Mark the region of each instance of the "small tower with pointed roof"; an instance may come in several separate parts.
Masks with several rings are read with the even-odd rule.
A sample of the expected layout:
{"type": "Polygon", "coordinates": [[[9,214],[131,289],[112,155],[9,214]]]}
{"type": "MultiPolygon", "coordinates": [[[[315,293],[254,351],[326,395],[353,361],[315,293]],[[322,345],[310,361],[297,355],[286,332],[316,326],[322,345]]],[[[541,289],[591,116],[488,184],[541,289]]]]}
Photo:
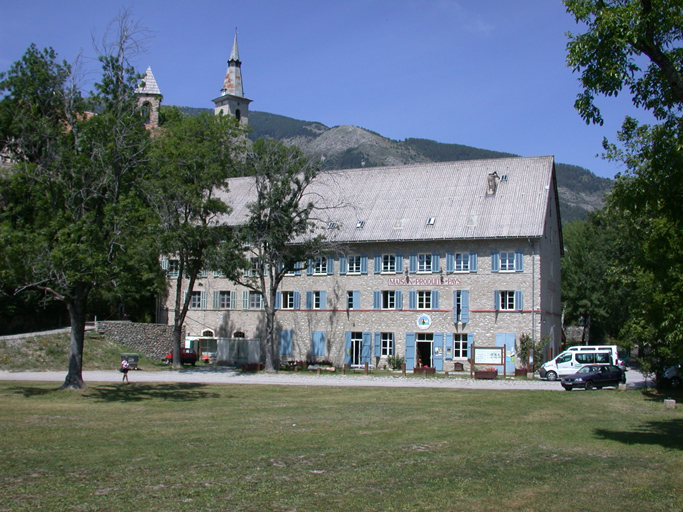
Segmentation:
{"type": "Polygon", "coordinates": [[[248,111],[251,100],[244,97],[241,70],[241,63],[239,56],[237,38],[236,32],[230,57],[228,61],[228,66],[221,91],[221,96],[212,100],[215,105],[215,114],[231,115],[236,117],[241,123],[248,124],[248,111]]]}
{"type": "Polygon", "coordinates": [[[148,67],[144,76],[140,84],[135,91],[138,97],[138,105],[141,106],[146,114],[147,119],[145,123],[148,128],[155,128],[159,126],[159,110],[162,98],[160,90],[150,67],[148,67]]]}

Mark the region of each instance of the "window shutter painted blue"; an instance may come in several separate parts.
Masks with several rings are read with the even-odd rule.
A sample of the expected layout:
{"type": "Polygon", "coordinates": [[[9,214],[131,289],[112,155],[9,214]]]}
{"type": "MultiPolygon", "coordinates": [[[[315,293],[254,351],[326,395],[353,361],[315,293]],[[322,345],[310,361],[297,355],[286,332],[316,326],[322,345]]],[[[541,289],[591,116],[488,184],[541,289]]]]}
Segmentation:
{"type": "Polygon", "coordinates": [[[313,292],[311,291],[306,291],[305,304],[305,308],[308,309],[312,309],[313,305],[313,292]]]}
{"type": "Polygon", "coordinates": [[[278,291],[277,290],[275,300],[274,309],[281,309],[282,292],[278,291]]]}
{"type": "Polygon", "coordinates": [[[298,291],[294,291],[293,294],[294,303],[293,305],[294,309],[300,309],[300,292],[298,291]]]}
{"type": "Polygon", "coordinates": [[[417,309],[417,291],[415,290],[410,290],[409,293],[409,310],[413,310],[417,309]]]}
{"type": "Polygon", "coordinates": [[[432,256],[432,272],[438,273],[440,270],[440,257],[439,253],[433,253],[432,256]]]}
{"type": "Polygon", "coordinates": [[[249,309],[249,291],[246,291],[246,290],[242,292],[242,309],[249,309]]]}
{"type": "Polygon", "coordinates": [[[207,292],[205,291],[201,291],[200,294],[200,305],[201,309],[207,309],[207,292]]]}
{"type": "Polygon", "coordinates": [[[312,356],[325,356],[325,331],[313,331],[312,336],[312,356]]]}
{"type": "Polygon", "coordinates": [[[366,255],[361,255],[361,274],[368,274],[368,256],[366,255]]]}
{"type": "Polygon", "coordinates": [[[415,332],[406,333],[405,350],[405,358],[406,370],[411,371],[414,369],[415,361],[415,332]]]}
{"type": "Polygon", "coordinates": [[[515,252],[515,271],[519,272],[523,272],[523,251],[520,250],[515,252]]]}
{"type": "Polygon", "coordinates": [[[461,290],[461,323],[469,323],[469,290],[461,290]]]}
{"type": "Polygon", "coordinates": [[[326,291],[320,291],[320,309],[327,309],[327,302],[326,291]]]}
{"type": "Polygon", "coordinates": [[[374,335],[374,356],[377,357],[381,357],[381,335],[379,332],[375,332],[374,335]]]}
{"type": "Polygon", "coordinates": [[[494,290],[494,310],[499,312],[500,308],[500,303],[501,295],[499,290],[494,290]]]}
{"type": "Polygon", "coordinates": [[[396,310],[402,310],[403,308],[403,301],[402,290],[396,290],[395,295],[396,310]]]}
{"type": "Polygon", "coordinates": [[[401,254],[396,254],[396,263],[395,261],[396,269],[396,273],[398,274],[402,274],[403,272],[403,255],[401,254]]]}
{"type": "Polygon", "coordinates": [[[439,290],[432,290],[431,293],[431,309],[438,310],[439,308],[439,290]]]}
{"type": "Polygon", "coordinates": [[[416,273],[417,271],[418,266],[417,261],[417,254],[413,253],[412,252],[409,256],[409,272],[412,273],[416,273]]]}
{"type": "Polygon", "coordinates": [[[307,275],[311,275],[313,274],[314,264],[314,260],[312,259],[308,259],[307,266],[307,275]]]}
{"type": "Polygon", "coordinates": [[[372,339],[372,332],[362,332],[361,353],[361,363],[371,363],[372,339]]]}
{"type": "Polygon", "coordinates": [[[478,270],[478,257],[477,252],[470,252],[469,257],[469,269],[471,273],[476,273],[478,270]]]}
{"type": "Polygon", "coordinates": [[[467,343],[468,353],[467,351],[468,358],[472,358],[472,347],[474,343],[474,334],[472,333],[468,333],[467,336],[467,343]]]}
{"type": "Polygon", "coordinates": [[[353,291],[352,293],[353,309],[360,309],[360,291],[353,291]]]}
{"type": "Polygon", "coordinates": [[[220,303],[220,292],[218,291],[214,291],[213,294],[213,309],[219,309],[220,303]]]}
{"type": "Polygon", "coordinates": [[[434,342],[433,344],[432,361],[432,365],[435,367],[436,371],[443,371],[443,355],[444,337],[443,333],[434,333],[433,338],[434,342]]]}
{"type": "Polygon", "coordinates": [[[515,310],[522,311],[523,309],[523,298],[522,291],[517,289],[514,293],[515,310]]]}
{"type": "Polygon", "coordinates": [[[335,259],[333,255],[328,255],[327,258],[327,262],[326,267],[327,275],[334,275],[334,263],[335,259]]]}
{"type": "Polygon", "coordinates": [[[283,330],[280,334],[280,355],[290,355],[294,352],[292,350],[293,346],[293,331],[289,330],[283,330]]]}
{"type": "Polygon", "coordinates": [[[452,354],[453,346],[453,334],[451,333],[446,333],[445,340],[445,359],[450,360],[454,359],[453,358],[453,352],[452,354]]]}
{"type": "Polygon", "coordinates": [[[373,259],[374,261],[374,273],[376,274],[380,274],[382,269],[382,256],[377,254],[375,254],[373,259]]]}
{"type": "Polygon", "coordinates": [[[446,272],[449,273],[453,273],[455,269],[455,257],[454,253],[447,252],[446,255],[446,272]]]}
{"type": "Polygon", "coordinates": [[[381,291],[377,290],[373,290],[373,309],[378,310],[376,309],[381,309],[381,291]]]}
{"type": "Polygon", "coordinates": [[[347,331],[346,333],[345,331],[345,345],[344,364],[346,365],[350,365],[351,363],[351,339],[352,333],[347,331]]]}
{"type": "Polygon", "coordinates": [[[347,272],[347,265],[348,265],[346,256],[344,255],[340,255],[339,262],[339,271],[340,275],[345,275],[347,272]]]}
{"type": "Polygon", "coordinates": [[[302,262],[296,262],[295,265],[295,275],[297,276],[301,276],[302,262]]]}
{"type": "Polygon", "coordinates": [[[230,308],[233,309],[237,309],[237,301],[236,296],[237,298],[237,292],[235,291],[231,291],[230,294],[230,308]]]}
{"type": "Polygon", "coordinates": [[[494,272],[499,272],[500,268],[500,263],[499,252],[497,251],[492,251],[491,254],[491,271],[494,272]]]}

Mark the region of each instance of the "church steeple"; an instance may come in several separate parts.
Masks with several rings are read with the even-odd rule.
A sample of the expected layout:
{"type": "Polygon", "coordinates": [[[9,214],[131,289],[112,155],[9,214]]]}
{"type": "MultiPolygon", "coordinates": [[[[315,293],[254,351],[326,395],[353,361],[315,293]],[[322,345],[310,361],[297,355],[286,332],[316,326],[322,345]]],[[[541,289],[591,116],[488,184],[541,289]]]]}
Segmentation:
{"type": "Polygon", "coordinates": [[[135,90],[138,100],[138,104],[143,108],[143,112],[145,116],[145,124],[150,128],[156,128],[159,124],[159,110],[162,98],[162,95],[155,78],[150,67],[148,67],[144,76],[141,82],[135,90]]]}
{"type": "Polygon", "coordinates": [[[228,66],[221,91],[221,97],[212,100],[215,104],[215,114],[233,115],[241,122],[248,124],[248,107],[251,100],[244,97],[241,69],[241,62],[239,58],[239,54],[237,38],[237,32],[235,36],[230,57],[228,61],[228,66]]]}

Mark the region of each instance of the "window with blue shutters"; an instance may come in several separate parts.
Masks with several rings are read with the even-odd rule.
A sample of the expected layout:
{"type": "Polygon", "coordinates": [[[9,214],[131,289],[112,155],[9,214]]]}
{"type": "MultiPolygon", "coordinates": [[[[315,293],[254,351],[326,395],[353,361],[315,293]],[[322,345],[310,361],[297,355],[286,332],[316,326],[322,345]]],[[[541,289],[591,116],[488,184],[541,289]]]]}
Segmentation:
{"type": "Polygon", "coordinates": [[[506,290],[494,290],[494,302],[495,310],[506,311],[521,311],[523,308],[523,299],[521,290],[512,291],[506,290]]]}
{"type": "Polygon", "coordinates": [[[326,352],[325,339],[325,331],[312,331],[312,337],[311,354],[318,357],[325,356],[326,352]]]}
{"type": "Polygon", "coordinates": [[[360,291],[347,291],[347,309],[352,310],[356,310],[360,309],[360,291]]]}
{"type": "Polygon", "coordinates": [[[326,291],[306,291],[306,309],[325,309],[327,306],[326,291]]]}

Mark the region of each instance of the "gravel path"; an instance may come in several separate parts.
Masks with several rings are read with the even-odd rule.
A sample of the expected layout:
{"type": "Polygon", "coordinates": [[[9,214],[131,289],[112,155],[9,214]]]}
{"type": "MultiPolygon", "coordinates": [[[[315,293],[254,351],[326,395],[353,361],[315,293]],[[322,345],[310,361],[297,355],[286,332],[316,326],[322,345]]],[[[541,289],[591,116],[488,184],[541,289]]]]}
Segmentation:
{"type": "MultiPolygon", "coordinates": [[[[192,369],[155,371],[129,371],[130,383],[143,382],[156,382],[225,384],[325,386],[370,387],[420,387],[454,389],[503,389],[564,391],[559,382],[549,382],[536,379],[530,380],[499,377],[495,380],[476,380],[459,376],[448,378],[423,378],[395,376],[376,376],[329,374],[318,375],[306,372],[269,374],[261,372],[244,374],[234,369],[218,367],[197,367],[192,369]]],[[[14,372],[0,371],[0,381],[40,381],[63,382],[66,372],[14,372]]],[[[86,384],[97,382],[121,382],[121,374],[113,369],[108,371],[83,371],[83,377],[86,384]]],[[[627,389],[645,388],[646,382],[641,373],[635,370],[627,370],[627,389]]]]}

